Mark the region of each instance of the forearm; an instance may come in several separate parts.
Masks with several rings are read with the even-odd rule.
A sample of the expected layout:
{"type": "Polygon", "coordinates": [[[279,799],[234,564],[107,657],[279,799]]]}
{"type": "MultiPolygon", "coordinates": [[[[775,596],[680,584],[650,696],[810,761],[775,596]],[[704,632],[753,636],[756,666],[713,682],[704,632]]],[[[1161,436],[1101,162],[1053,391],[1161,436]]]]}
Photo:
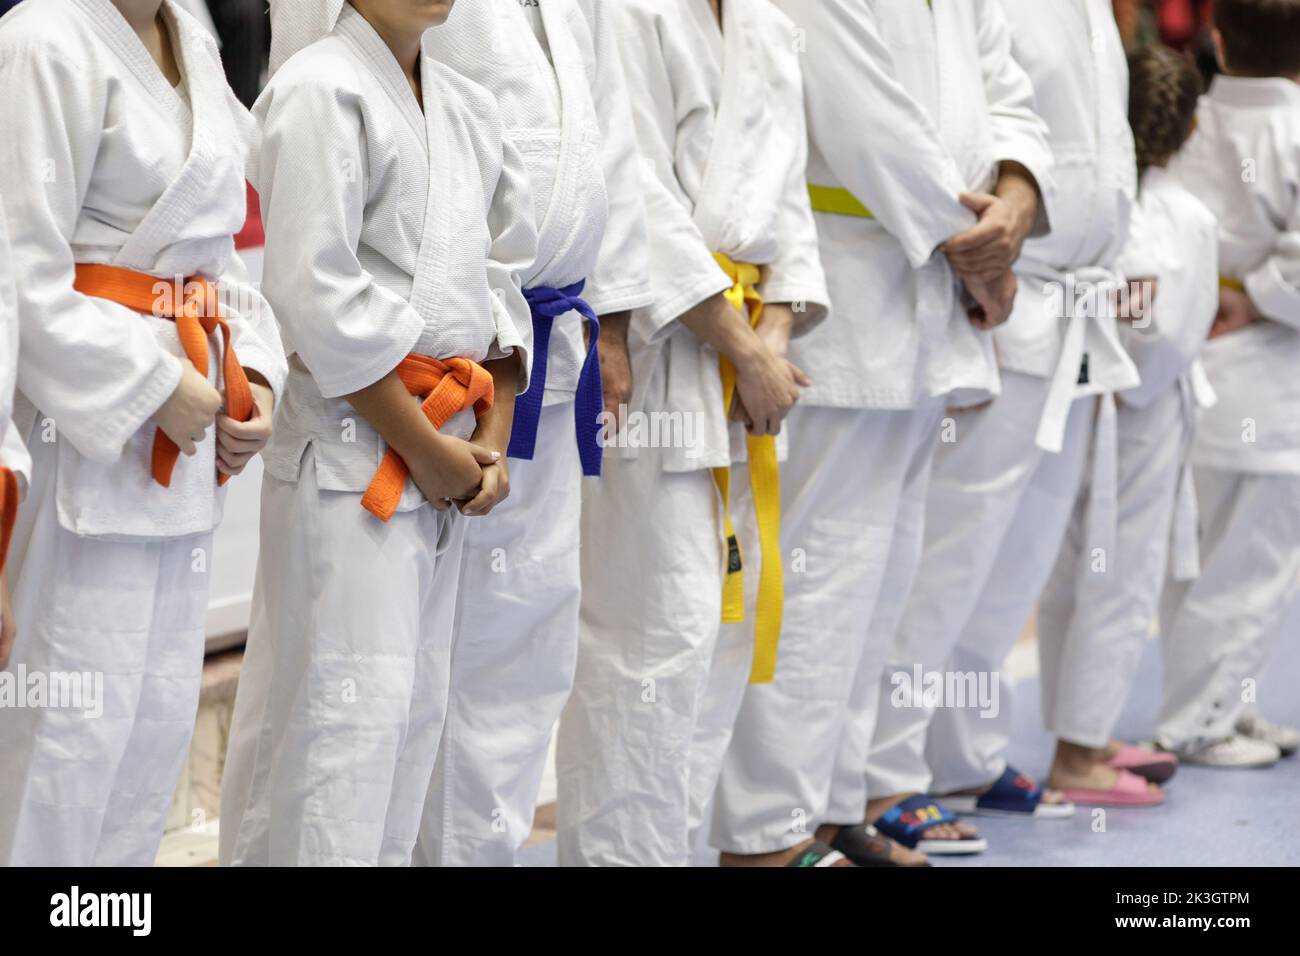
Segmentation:
{"type": "Polygon", "coordinates": [[[601,340],[608,339],[622,344],[626,344],[630,325],[631,311],[621,311],[600,316],[601,334],[601,340]]]}
{"type": "Polygon", "coordinates": [[[764,309],[756,330],[759,335],[777,355],[782,357],[786,355],[795,324],[795,313],[792,303],[778,302],[768,302],[764,309]]]}
{"type": "Polygon", "coordinates": [[[693,307],[679,317],[679,322],[701,340],[711,346],[738,366],[750,359],[761,346],[758,334],[722,294],[716,294],[693,307]]]}
{"type": "Polygon", "coordinates": [[[994,193],[1009,203],[1016,214],[1016,233],[1021,241],[1030,234],[1037,217],[1041,195],[1036,179],[1028,169],[1020,163],[1012,161],[1005,161],[1000,164],[998,181],[994,193]]]}
{"type": "Polygon", "coordinates": [[[474,442],[504,454],[510,442],[519,377],[521,372],[518,352],[508,356],[483,363],[483,367],[492,375],[494,383],[494,406],[479,419],[473,438],[474,442]]]}
{"type": "Polygon", "coordinates": [[[404,458],[412,456],[438,438],[437,431],[407,390],[395,369],[376,382],[357,391],[344,396],[366,421],[378,431],[388,445],[404,458]]]}

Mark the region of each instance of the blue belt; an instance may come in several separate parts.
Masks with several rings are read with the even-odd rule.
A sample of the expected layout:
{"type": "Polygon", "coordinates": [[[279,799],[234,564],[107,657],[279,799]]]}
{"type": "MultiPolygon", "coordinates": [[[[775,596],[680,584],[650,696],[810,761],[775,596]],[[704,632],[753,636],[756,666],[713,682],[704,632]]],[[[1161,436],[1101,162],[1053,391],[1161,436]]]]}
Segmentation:
{"type": "Polygon", "coordinates": [[[602,382],[597,345],[600,331],[599,319],[591,308],[580,296],[585,286],[585,279],[564,288],[538,287],[523,290],[530,307],[534,333],[532,373],[528,390],[516,399],[511,441],[507,452],[509,457],[530,460],[534,457],[537,434],[545,393],[550,336],[554,318],[575,310],[590,323],[589,345],[579,378],[575,403],[575,427],[580,458],[584,476],[600,476],[603,450],[599,440],[601,414],[604,406],[602,382]]]}

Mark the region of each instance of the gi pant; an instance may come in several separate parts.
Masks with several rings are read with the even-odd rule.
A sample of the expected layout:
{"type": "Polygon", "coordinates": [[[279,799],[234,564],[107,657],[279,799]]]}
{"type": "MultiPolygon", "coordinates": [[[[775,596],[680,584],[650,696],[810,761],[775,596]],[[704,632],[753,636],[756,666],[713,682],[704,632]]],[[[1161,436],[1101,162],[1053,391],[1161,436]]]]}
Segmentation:
{"type": "Polygon", "coordinates": [[[0,705],[0,864],[52,866],[150,866],[154,861],[193,731],[201,686],[212,533],[168,539],[85,538],[67,531],[58,523],[55,496],[55,443],[32,442],[33,483],[19,516],[8,571],[19,633],[8,670],[55,684],[71,678],[84,693],[79,706],[59,706],[51,697],[43,707],[0,705]]]}
{"type": "Polygon", "coordinates": [[[452,626],[465,520],[456,511],[438,512],[427,504],[382,522],[360,507],[360,494],[319,490],[310,451],[296,483],[265,477],[261,505],[261,547],[247,648],[235,705],[221,800],[221,861],[223,865],[408,865],[431,778],[447,705],[452,626]]]}
{"type": "MultiPolygon", "coordinates": [[[[697,817],[701,815],[716,777],[710,843],[724,852],[747,854],[776,852],[807,840],[819,823],[835,820],[828,809],[832,777],[840,752],[854,746],[856,693],[866,681],[875,686],[888,644],[880,635],[893,628],[875,612],[890,613],[882,588],[906,590],[916,566],[914,539],[919,539],[921,507],[942,416],[942,403],[931,402],[916,411],[871,411],[797,406],[789,418],[789,458],[782,468],[782,550],[791,557],[785,576],[785,608],[775,681],[747,686],[746,639],[732,631],[718,645],[714,675],[740,675],[740,682],[712,679],[708,719],[701,732],[693,783],[697,817]],[[736,659],[723,669],[716,662],[736,659]]],[[[865,798],[851,822],[861,822],[865,798]]]]}
{"type": "MultiPolygon", "coordinates": [[[[578,660],[573,692],[561,719],[557,744],[559,865],[688,865],[690,857],[688,838],[688,778],[692,741],[704,696],[720,622],[726,552],[719,496],[711,470],[665,472],[660,450],[644,447],[633,460],[606,457],[602,479],[584,488],[581,561],[583,583],[578,660]]],[[[732,489],[748,486],[748,468],[738,465],[731,470],[732,489]]],[[[752,560],[746,579],[755,573],[757,562],[752,560]]]]}
{"type": "Polygon", "coordinates": [[[1119,505],[1115,554],[1093,554],[1086,539],[1087,493],[1080,495],[1061,552],[1038,609],[1038,640],[1044,724],[1056,737],[1083,746],[1101,748],[1110,740],[1137,671],[1146,639],[1151,635],[1163,587],[1168,576],[1175,509],[1190,434],[1195,427],[1179,389],[1174,387],[1141,408],[1121,403],[1118,412],[1119,505]]]}
{"type": "Polygon", "coordinates": [[[513,866],[516,853],[529,836],[552,733],[572,687],[577,651],[580,594],[579,537],[583,477],[574,432],[574,405],[572,401],[543,408],[534,460],[510,460],[511,495],[488,516],[471,520],[466,530],[451,663],[451,688],[445,725],[414,862],[429,865],[513,866]]]}
{"type": "Polygon", "coordinates": [[[984,672],[996,679],[1053,566],[1071,514],[1087,460],[1096,404],[1094,398],[1078,399],[1071,406],[1061,454],[1044,453],[1034,442],[1050,381],[1014,372],[1003,372],[1003,393],[989,405],[956,416],[956,441],[939,444],[927,498],[921,574],[916,577],[881,678],[876,725],[865,770],[867,789],[872,797],[979,786],[996,779],[1002,772],[1004,744],[1011,717],[1004,701],[997,717],[983,717],[979,708],[937,708],[921,700],[895,707],[891,693],[895,672],[911,675],[916,664],[925,672],[984,672]]]}
{"type": "Polygon", "coordinates": [[[1218,741],[1231,735],[1236,721],[1246,708],[1284,617],[1300,594],[1300,475],[1252,474],[1197,467],[1194,474],[1201,519],[1202,575],[1190,584],[1170,583],[1162,602],[1161,626],[1164,667],[1164,702],[1156,731],[1160,745],[1173,749],[1218,741]]]}

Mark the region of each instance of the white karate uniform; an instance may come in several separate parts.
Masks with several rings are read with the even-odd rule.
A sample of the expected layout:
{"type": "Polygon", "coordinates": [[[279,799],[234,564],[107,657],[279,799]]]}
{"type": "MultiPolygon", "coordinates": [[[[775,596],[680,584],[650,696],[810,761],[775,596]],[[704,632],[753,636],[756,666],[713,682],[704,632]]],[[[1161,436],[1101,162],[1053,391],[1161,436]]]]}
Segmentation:
{"type": "MultiPolygon", "coordinates": [[[[945,402],[982,401],[1000,388],[990,337],[973,329],[959,299],[957,280],[937,247],[976,221],[958,199],[960,192],[992,188],[1000,161],[1020,161],[1051,191],[1045,127],[1031,110],[1032,89],[1009,55],[1007,26],[995,4],[978,1],[929,5],[837,0],[813,5],[790,0],[779,4],[806,34],[807,54],[803,55],[811,144],[809,183],[846,188],[874,214],[874,220],[820,213],[815,218],[831,291],[833,318],[793,347],[793,358],[814,380],[790,419],[790,459],[782,480],[784,548],[806,558],[806,569],[786,576],[786,610],[775,682],[747,687],[715,797],[711,843],[724,851],[751,854],[776,851],[804,841],[821,821],[861,822],[865,802],[861,764],[875,711],[874,693],[893,630],[896,600],[908,592],[917,567],[922,505],[945,402]],[[839,793],[857,811],[844,818],[827,808],[837,764],[854,765],[851,783],[860,794],[839,793]]],[[[707,781],[694,792],[702,812],[707,781]]]]}
{"type": "MultiPolygon", "coordinates": [[[[16,290],[12,268],[12,260],[2,203],[0,199],[0,469],[7,469],[12,475],[12,484],[0,489],[0,494],[16,496],[13,502],[5,501],[7,507],[16,507],[25,489],[30,482],[30,458],[22,437],[12,420],[19,346],[19,334],[16,290]]],[[[0,572],[6,563],[5,541],[0,537],[0,572]]],[[[0,623],[3,623],[3,611],[0,611],[0,623]]],[[[0,528],[0,535],[6,529],[0,528]]]]}
{"type": "Polygon", "coordinates": [[[1118,527],[1113,554],[1088,553],[1085,531],[1089,483],[1085,481],[1065,541],[1038,607],[1038,639],[1044,723],[1055,736],[1079,745],[1100,748],[1110,741],[1158,611],[1159,599],[1171,565],[1175,578],[1188,579],[1197,575],[1197,516],[1191,457],[1199,407],[1210,399],[1196,360],[1218,309],[1217,219],[1161,167],[1145,171],[1128,243],[1119,266],[1129,278],[1157,280],[1157,294],[1147,318],[1121,327],[1122,339],[1141,372],[1141,386],[1121,393],[1118,414],[1118,527]]]}
{"type": "Polygon", "coordinates": [[[892,706],[890,693],[896,673],[947,671],[997,673],[1019,634],[1052,568],[1086,468],[1090,476],[1089,533],[1099,542],[1114,534],[1115,407],[1109,393],[1138,384],[1137,372],[1119,340],[1110,294],[1122,281],[1114,266],[1124,245],[1137,184],[1134,149],[1127,118],[1127,66],[1111,8],[1107,0],[1071,0],[1050,4],[1024,0],[999,0],[1012,29],[1012,54],[1033,80],[1036,109],[1046,120],[1055,161],[1056,191],[1046,198],[1053,227],[1051,234],[1028,240],[1016,265],[1019,291],[1011,319],[994,333],[1005,392],[989,406],[958,416],[956,441],[940,445],[927,505],[922,574],[908,599],[881,683],[877,721],[867,763],[867,786],[873,797],[989,784],[999,776],[1010,715],[1004,698],[997,718],[975,707],[892,706]],[[1086,357],[1088,384],[1077,385],[1082,358],[1086,357]]]}
{"type": "MultiPolygon", "coordinates": [[[[354,8],[337,3],[272,7],[278,70],[256,105],[261,147],[250,174],[261,195],[267,230],[264,289],[279,311],[290,362],[290,380],[266,457],[259,563],[246,656],[237,696],[222,793],[222,864],[405,865],[410,860],[446,711],[455,600],[465,517],[432,509],[410,480],[390,521],[382,522],[361,507],[361,498],[387,449],[383,440],[344,397],[386,376],[409,354],[489,361],[525,348],[531,337],[518,277],[537,251],[523,162],[508,144],[491,94],[429,57],[421,57],[424,112],[385,42],[354,8]]],[[[444,432],[466,439],[474,432],[474,413],[465,409],[443,425],[444,432]]]]}
{"type": "MultiPolygon", "coordinates": [[[[0,179],[16,274],[22,355],[18,376],[19,429],[33,453],[32,483],[15,537],[10,576],[20,628],[11,669],[103,674],[103,716],[65,708],[0,710],[0,861],[11,864],[152,864],[193,727],[201,676],[211,540],[224,497],[216,483],[214,426],[193,455],[178,460],[168,489],[151,480],[152,416],[174,391],[185,360],[174,323],[74,291],[75,263],[107,264],[157,276],[222,279],[234,261],[233,239],[245,217],[244,167],[252,121],[227,87],[213,41],[200,25],[169,1],[162,9],[184,81],[174,89],[110,0],[50,0],[24,4],[5,17],[0,33],[0,179]]],[[[240,363],[261,373],[278,395],[285,377],[284,358],[270,310],[253,289],[225,278],[226,315],[240,363]]],[[[221,388],[220,362],[213,360],[209,380],[221,388]]],[[[211,335],[210,355],[221,356],[221,337],[211,335]]]]}
{"type": "Polygon", "coordinates": [[[1195,746],[1229,737],[1247,696],[1244,682],[1259,675],[1284,616],[1300,594],[1300,421],[1295,412],[1300,396],[1300,379],[1294,374],[1300,359],[1300,86],[1283,78],[1250,79],[1220,76],[1198,107],[1196,132],[1171,166],[1171,172],[1219,218],[1220,272],[1242,283],[1265,319],[1207,343],[1202,362],[1219,401],[1204,414],[1194,454],[1201,519],[1202,576],[1189,585],[1169,587],[1162,616],[1165,669],[1165,697],[1156,738],[1167,747],[1195,746]]]}
{"type": "MultiPolygon", "coordinates": [[[[529,835],[552,734],[572,684],[577,649],[580,588],[578,555],[582,478],[575,427],[575,396],[585,351],[582,316],[573,310],[557,319],[551,333],[544,403],[534,458],[510,460],[511,495],[489,515],[468,524],[457,607],[448,713],[415,861],[443,865],[513,865],[516,852],[529,835]]],[[[645,306],[650,302],[644,215],[639,164],[626,91],[607,9],[593,0],[554,0],[524,9],[517,0],[492,0],[456,8],[445,26],[426,35],[426,52],[482,85],[496,97],[507,135],[527,161],[539,230],[539,256],[523,276],[524,287],[562,288],[586,280],[582,297],[598,315],[645,306]]]]}
{"type": "Polygon", "coordinates": [[[204,26],[220,44],[220,40],[208,4],[205,0],[175,0],[178,4],[204,26]]]}
{"type": "Polygon", "coordinates": [[[30,481],[30,458],[23,438],[12,419],[15,393],[19,347],[19,327],[16,286],[13,271],[13,261],[3,209],[3,200],[0,196],[0,466],[13,472],[18,482],[20,494],[30,481]]]}
{"type": "MultiPolygon", "coordinates": [[[[606,454],[603,478],[584,489],[580,647],[574,691],[561,720],[558,749],[560,864],[685,865],[688,861],[688,775],[693,772],[692,738],[703,701],[720,620],[726,553],[721,503],[710,468],[731,466],[732,506],[748,584],[756,586],[760,565],[757,537],[743,534],[749,478],[742,427],[727,422],[717,353],[676,321],[683,312],[732,285],[712,253],[763,267],[758,290],[765,301],[803,303],[797,335],[824,318],[826,295],[806,189],[802,91],[790,22],[765,0],[732,0],[724,5],[722,30],[708,5],[690,0],[617,0],[612,7],[647,175],[646,199],[653,305],[634,311],[630,333],[633,367],[632,416],[657,416],[685,427],[641,445],[634,424],[606,454]]],[[[744,683],[750,671],[746,660],[728,678],[744,683]]]]}

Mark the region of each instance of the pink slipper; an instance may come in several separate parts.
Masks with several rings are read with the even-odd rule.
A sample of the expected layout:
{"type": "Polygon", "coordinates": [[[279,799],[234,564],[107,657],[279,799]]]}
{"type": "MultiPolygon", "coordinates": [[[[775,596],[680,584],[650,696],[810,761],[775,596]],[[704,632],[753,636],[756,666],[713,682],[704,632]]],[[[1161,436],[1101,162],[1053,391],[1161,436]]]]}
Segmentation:
{"type": "Polygon", "coordinates": [[[1116,783],[1110,790],[1099,790],[1075,788],[1063,789],[1066,799],[1076,804],[1091,806],[1114,807],[1145,807],[1156,806],[1164,802],[1164,792],[1158,789],[1152,793],[1148,788],[1148,781],[1142,777],[1127,770],[1119,769],[1116,783]]]}
{"type": "Polygon", "coordinates": [[[1126,744],[1106,762],[1108,766],[1117,770],[1128,770],[1154,783],[1163,784],[1173,777],[1178,767],[1178,758],[1172,753],[1154,750],[1136,745],[1126,744]]]}

